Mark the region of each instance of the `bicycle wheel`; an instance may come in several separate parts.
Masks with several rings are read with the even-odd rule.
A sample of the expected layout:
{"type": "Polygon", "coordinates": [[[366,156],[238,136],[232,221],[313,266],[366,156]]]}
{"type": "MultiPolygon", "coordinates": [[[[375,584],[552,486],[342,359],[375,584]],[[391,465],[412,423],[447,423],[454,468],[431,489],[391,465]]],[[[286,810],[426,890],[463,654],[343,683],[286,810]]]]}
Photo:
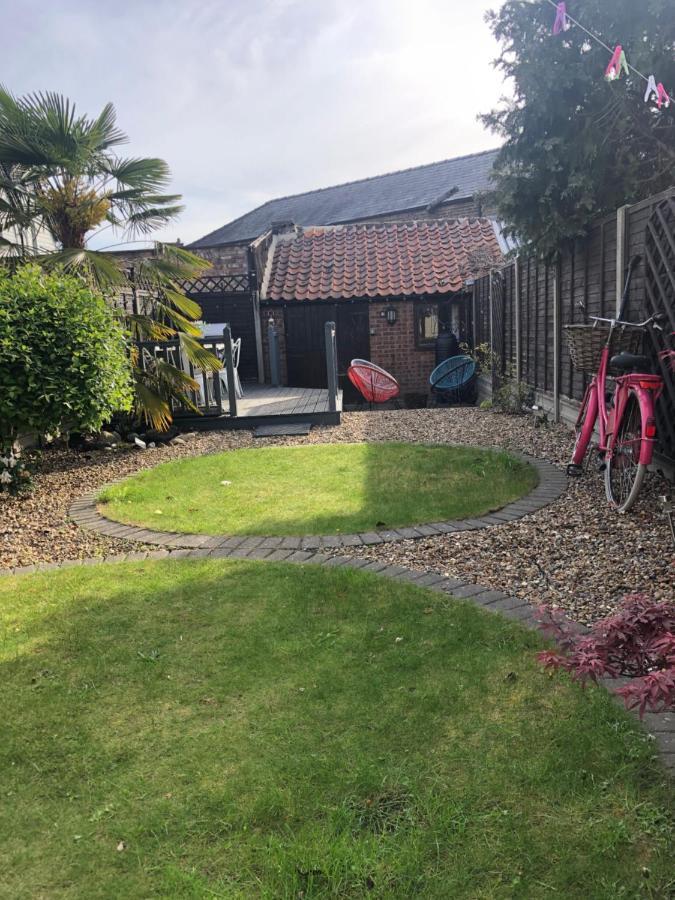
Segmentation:
{"type": "Polygon", "coordinates": [[[622,418],[612,452],[608,455],[605,471],[605,488],[608,501],[620,513],[627,512],[634,504],[640,492],[645,476],[647,467],[639,462],[642,439],[642,412],[636,394],[631,392],[622,418]]]}

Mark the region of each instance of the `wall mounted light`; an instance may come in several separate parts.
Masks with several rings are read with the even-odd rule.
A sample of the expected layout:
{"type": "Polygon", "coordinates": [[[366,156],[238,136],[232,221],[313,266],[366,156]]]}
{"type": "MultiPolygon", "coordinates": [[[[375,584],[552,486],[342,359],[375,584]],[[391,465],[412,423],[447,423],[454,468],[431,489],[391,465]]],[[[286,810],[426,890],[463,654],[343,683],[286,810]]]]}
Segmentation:
{"type": "Polygon", "coordinates": [[[384,315],[386,320],[389,325],[394,325],[397,320],[397,312],[394,306],[390,306],[385,309],[384,315]]]}

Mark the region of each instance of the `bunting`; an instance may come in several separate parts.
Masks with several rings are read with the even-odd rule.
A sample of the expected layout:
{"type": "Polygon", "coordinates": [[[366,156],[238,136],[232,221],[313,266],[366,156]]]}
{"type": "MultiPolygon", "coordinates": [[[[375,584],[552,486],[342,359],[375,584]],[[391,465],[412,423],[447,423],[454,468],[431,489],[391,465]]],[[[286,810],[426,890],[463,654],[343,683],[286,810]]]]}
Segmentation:
{"type": "Polygon", "coordinates": [[[672,99],[661,82],[657,83],[655,75],[646,76],[632,65],[628,63],[625,52],[621,44],[617,44],[613,49],[609,46],[596,34],[570,15],[567,9],[567,2],[546,1],[555,8],[555,17],[552,28],[552,34],[557,35],[562,34],[574,25],[579,28],[590,38],[609,52],[611,56],[604,73],[606,80],[611,81],[620,79],[622,74],[628,75],[632,72],[648,84],[644,97],[644,103],[653,103],[660,110],[669,108],[672,99]]]}

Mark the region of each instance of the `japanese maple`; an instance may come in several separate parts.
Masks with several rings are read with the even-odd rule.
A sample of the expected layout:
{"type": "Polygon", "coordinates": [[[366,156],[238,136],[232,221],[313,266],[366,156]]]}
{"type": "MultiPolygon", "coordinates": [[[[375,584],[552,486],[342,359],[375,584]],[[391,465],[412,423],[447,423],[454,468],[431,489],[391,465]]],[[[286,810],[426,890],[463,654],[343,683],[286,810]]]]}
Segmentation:
{"type": "Polygon", "coordinates": [[[595,682],[606,676],[613,678],[627,676],[633,679],[628,685],[618,688],[615,692],[623,698],[627,708],[638,708],[641,718],[646,710],[657,712],[675,708],[675,603],[667,601],[656,602],[641,592],[626,596],[616,613],[594,624],[587,633],[580,634],[573,624],[560,612],[549,607],[543,607],[540,622],[540,629],[557,643],[559,649],[540,652],[537,659],[549,670],[563,669],[583,683],[591,680],[595,682]]]}

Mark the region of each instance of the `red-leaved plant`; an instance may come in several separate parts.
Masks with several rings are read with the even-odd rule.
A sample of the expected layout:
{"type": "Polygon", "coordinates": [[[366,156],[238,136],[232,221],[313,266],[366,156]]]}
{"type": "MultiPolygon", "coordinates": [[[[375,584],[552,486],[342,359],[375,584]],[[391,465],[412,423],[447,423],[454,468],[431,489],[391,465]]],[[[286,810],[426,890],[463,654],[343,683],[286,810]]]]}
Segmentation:
{"type": "Polygon", "coordinates": [[[549,637],[556,641],[560,650],[538,652],[537,659],[549,670],[563,669],[583,683],[589,680],[596,682],[603,676],[613,677],[628,676],[634,679],[631,683],[616,690],[629,709],[638,707],[641,719],[646,710],[659,712],[675,708],[675,602],[654,602],[645,594],[637,593],[625,597],[618,612],[594,624],[586,634],[580,635],[562,613],[549,607],[541,607],[538,627],[549,637]]]}

